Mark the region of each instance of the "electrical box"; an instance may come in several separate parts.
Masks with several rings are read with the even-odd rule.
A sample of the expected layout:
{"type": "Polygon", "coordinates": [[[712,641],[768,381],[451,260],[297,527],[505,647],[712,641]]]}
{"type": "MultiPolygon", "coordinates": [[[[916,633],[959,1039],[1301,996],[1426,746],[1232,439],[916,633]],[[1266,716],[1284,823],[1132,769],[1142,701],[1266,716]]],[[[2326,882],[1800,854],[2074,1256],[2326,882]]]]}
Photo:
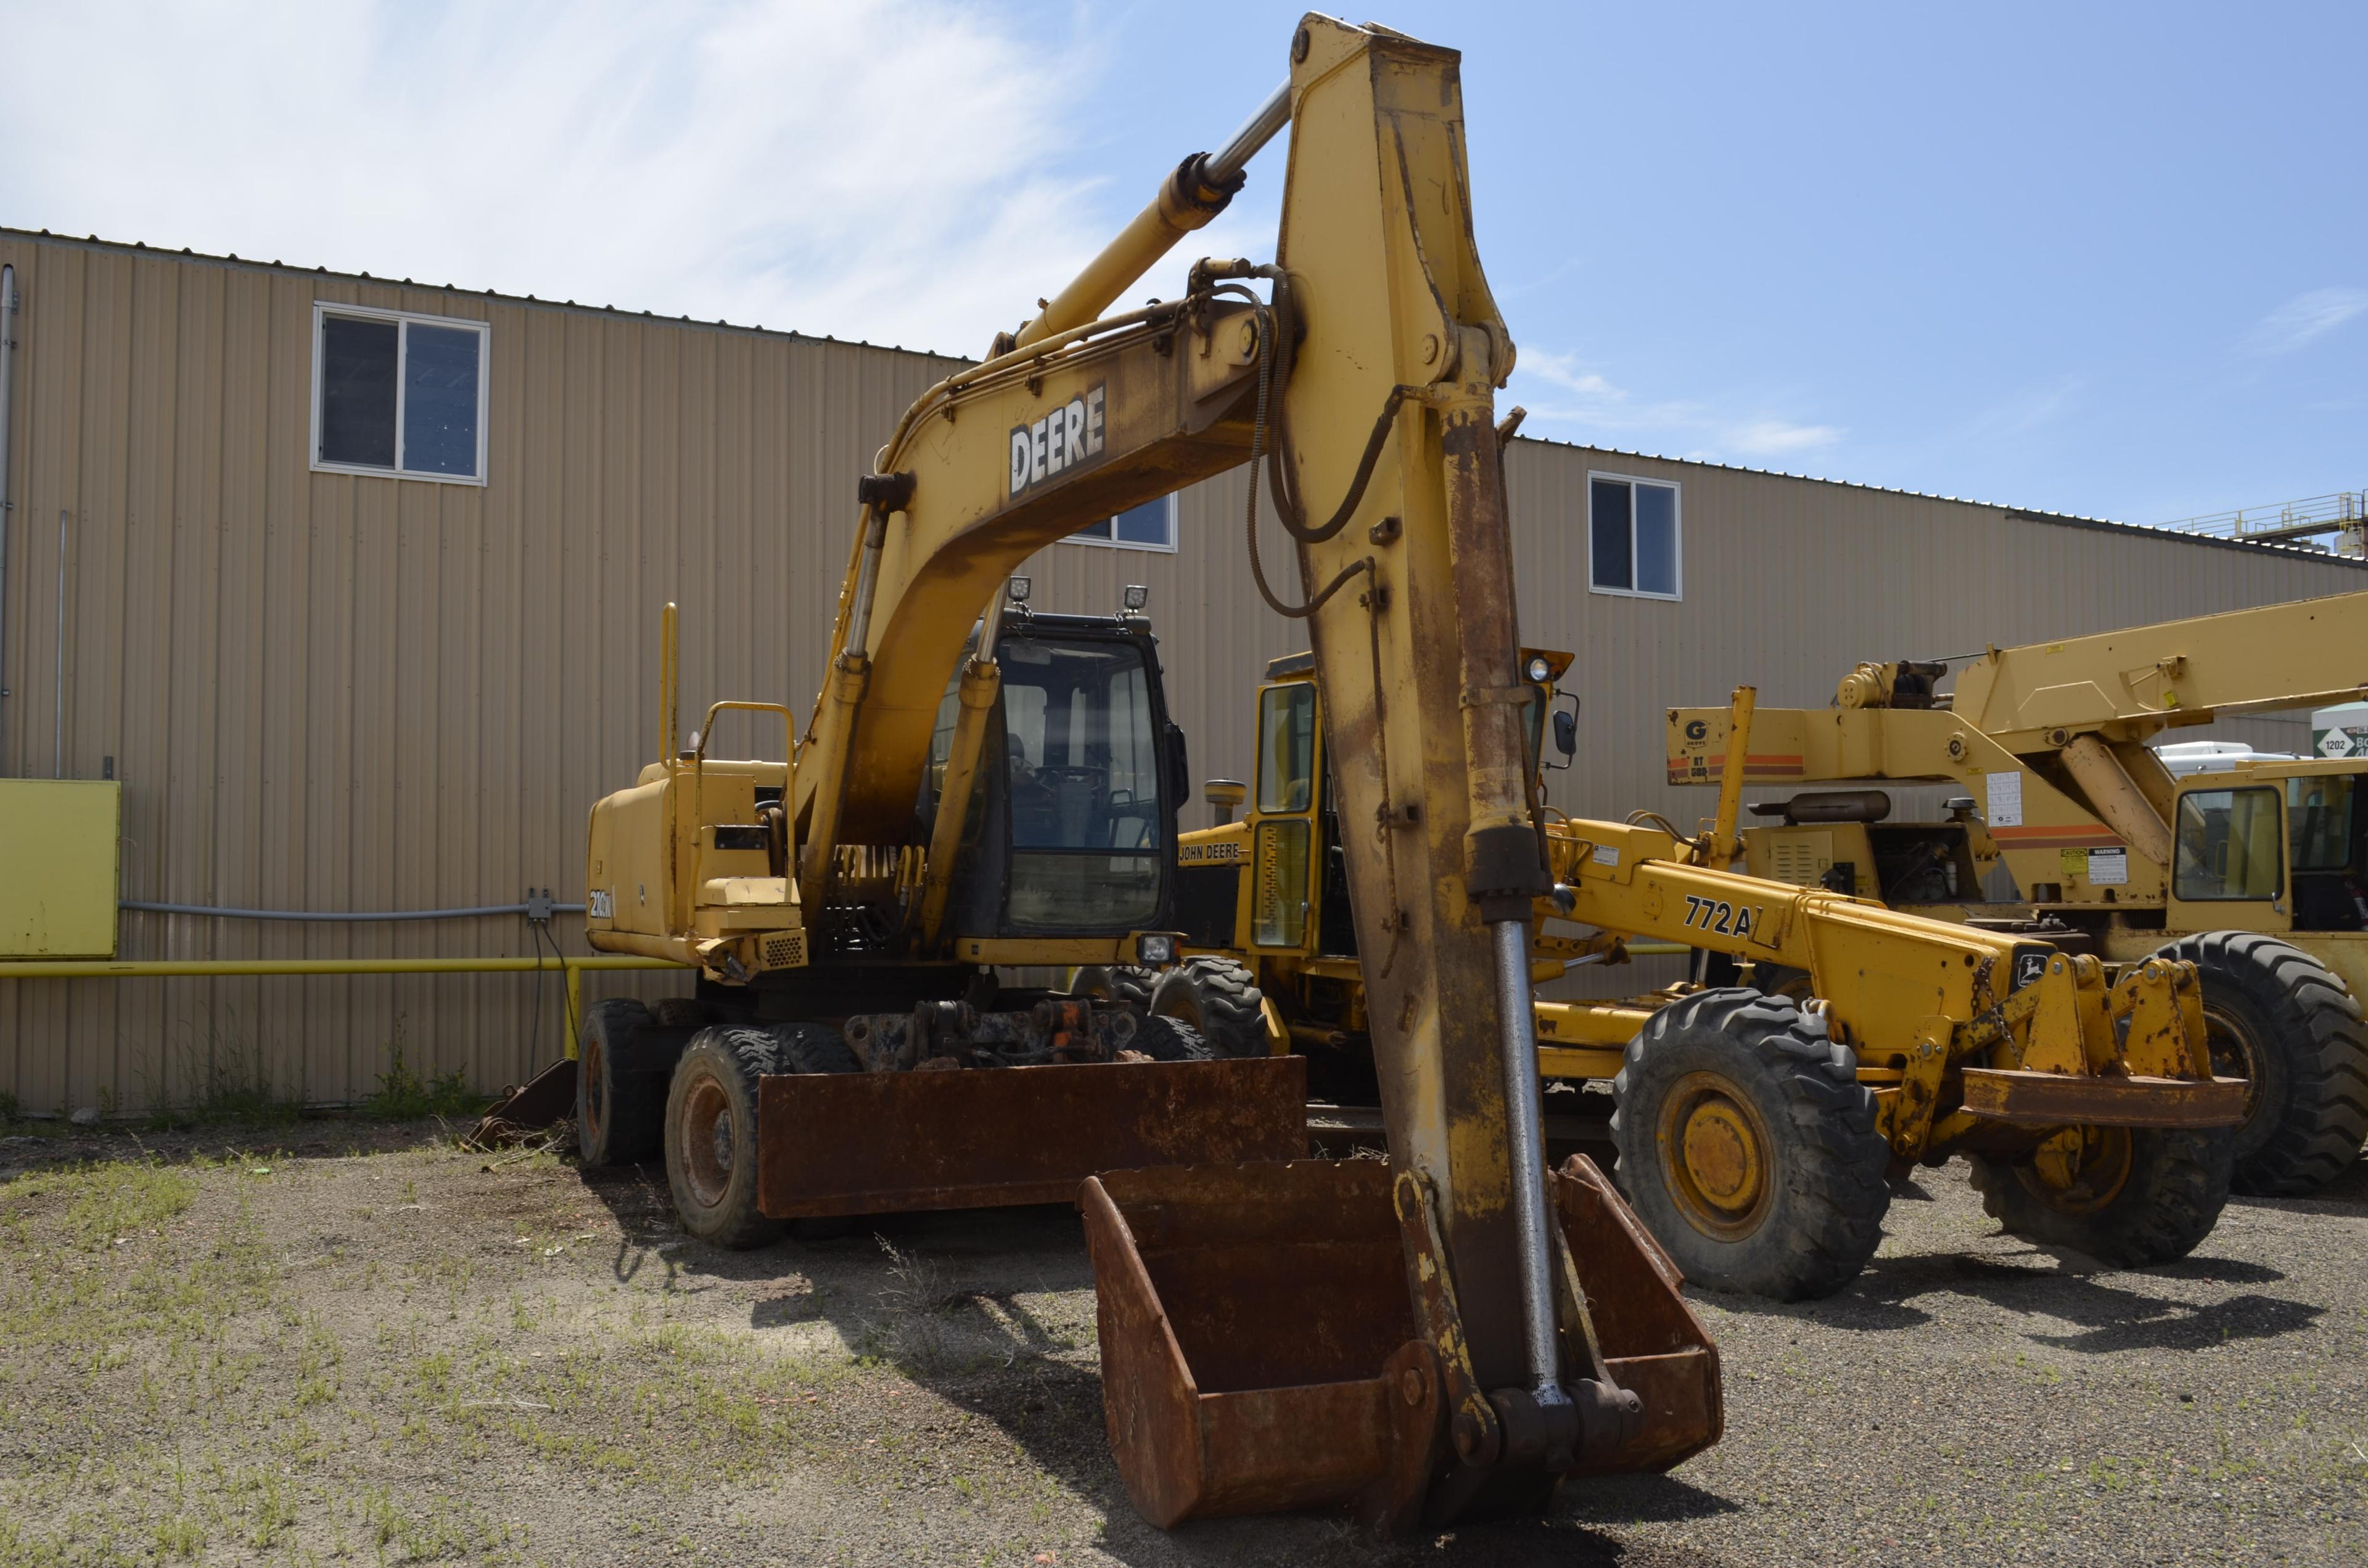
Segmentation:
{"type": "Polygon", "coordinates": [[[10,959],[108,959],[116,956],[120,783],[108,781],[0,778],[0,979],[10,959]]]}

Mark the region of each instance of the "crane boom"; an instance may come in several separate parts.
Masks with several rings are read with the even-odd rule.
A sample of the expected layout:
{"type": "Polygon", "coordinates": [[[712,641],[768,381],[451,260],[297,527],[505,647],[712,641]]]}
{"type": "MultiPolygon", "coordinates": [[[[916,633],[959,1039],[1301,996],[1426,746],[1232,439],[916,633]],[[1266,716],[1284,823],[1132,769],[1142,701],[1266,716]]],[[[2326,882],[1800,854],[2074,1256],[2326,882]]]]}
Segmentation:
{"type": "Polygon", "coordinates": [[[2165,727],[2205,723],[2220,717],[2330,705],[2368,695],[2368,591],[2220,613],[2000,650],[1994,649],[1959,672],[1950,711],[2016,752],[2047,747],[2046,733],[2058,730],[2101,733],[2107,740],[2141,739],[2165,727]]]}

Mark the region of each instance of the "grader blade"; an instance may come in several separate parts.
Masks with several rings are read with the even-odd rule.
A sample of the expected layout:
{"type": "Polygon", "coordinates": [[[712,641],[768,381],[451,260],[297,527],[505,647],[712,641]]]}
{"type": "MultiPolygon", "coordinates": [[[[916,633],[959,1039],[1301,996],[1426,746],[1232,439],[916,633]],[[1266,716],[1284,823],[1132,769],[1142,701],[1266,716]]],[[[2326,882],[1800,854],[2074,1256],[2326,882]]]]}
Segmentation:
{"type": "MultiPolygon", "coordinates": [[[[1394,1174],[1383,1161],[1107,1172],[1087,1181],[1079,1198],[1095,1278],[1108,1434],[1130,1497],[1146,1520],[1166,1528],[1190,1518],[1339,1506],[1385,1530],[1419,1525],[1435,1487],[1458,1469],[1464,1402],[1474,1398],[1460,1344],[1436,1345],[1417,1305],[1418,1242],[1410,1241],[1393,1201],[1394,1174]]],[[[1716,1441],[1722,1424],[1717,1353],[1678,1292],[1676,1276],[1606,1182],[1577,1160],[1552,1179],[1555,1209],[1588,1301],[1611,1382],[1639,1393],[1642,1411],[1583,1445],[1565,1474],[1663,1470],[1716,1441]]]]}
{"type": "Polygon", "coordinates": [[[768,1217],[793,1219],[1072,1201],[1082,1181],[1098,1172],[1188,1163],[1290,1160],[1305,1153],[1305,1061],[1297,1056],[1190,1062],[1060,1064],[952,1071],[769,1075],[758,1080],[758,1208],[768,1217]]]}

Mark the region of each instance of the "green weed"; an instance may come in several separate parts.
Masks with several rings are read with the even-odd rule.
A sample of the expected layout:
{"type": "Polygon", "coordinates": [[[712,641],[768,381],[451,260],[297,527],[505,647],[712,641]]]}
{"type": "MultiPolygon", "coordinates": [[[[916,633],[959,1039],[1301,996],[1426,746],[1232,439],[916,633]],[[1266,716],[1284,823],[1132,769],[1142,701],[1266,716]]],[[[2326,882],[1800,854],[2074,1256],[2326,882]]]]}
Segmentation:
{"type": "Polygon", "coordinates": [[[409,1120],[433,1116],[450,1118],[479,1115],[490,1105],[490,1097],[469,1088],[462,1068],[422,1078],[405,1062],[399,1032],[392,1047],[389,1070],[379,1076],[379,1089],[364,1100],[361,1111],[370,1117],[392,1120],[409,1120]]]}

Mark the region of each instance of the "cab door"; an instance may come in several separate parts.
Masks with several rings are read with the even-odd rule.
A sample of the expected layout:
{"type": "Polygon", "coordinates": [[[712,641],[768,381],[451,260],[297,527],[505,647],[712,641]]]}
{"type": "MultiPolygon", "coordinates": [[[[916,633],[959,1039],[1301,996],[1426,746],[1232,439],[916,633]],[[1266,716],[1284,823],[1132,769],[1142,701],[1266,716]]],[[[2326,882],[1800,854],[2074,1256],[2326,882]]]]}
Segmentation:
{"type": "Polygon", "coordinates": [[[1317,859],[1320,761],[1315,687],[1304,680],[1269,685],[1259,690],[1258,762],[1251,801],[1250,875],[1244,881],[1245,928],[1253,949],[1309,952],[1315,899],[1312,872],[1317,859]]]}
{"type": "Polygon", "coordinates": [[[2291,928],[2291,895],[2284,789],[2280,781],[2253,782],[2242,774],[2205,774],[2182,781],[2174,806],[2174,853],[2165,924],[2174,931],[2219,930],[2285,931],[2291,928]]]}

